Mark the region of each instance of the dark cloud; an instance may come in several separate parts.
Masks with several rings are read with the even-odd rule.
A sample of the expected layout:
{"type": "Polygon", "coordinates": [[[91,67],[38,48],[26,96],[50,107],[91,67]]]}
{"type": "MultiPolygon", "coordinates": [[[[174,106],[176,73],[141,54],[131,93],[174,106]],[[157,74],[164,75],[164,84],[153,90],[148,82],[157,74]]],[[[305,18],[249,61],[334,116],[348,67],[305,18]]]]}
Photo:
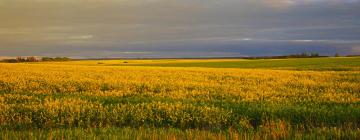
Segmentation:
{"type": "Polygon", "coordinates": [[[360,42],[360,2],[356,0],[227,0],[209,0],[205,1],[199,0],[109,0],[105,1],[95,0],[1,0],[0,5],[0,56],[37,55],[58,55],[84,57],[161,57],[173,56],[180,57],[205,56],[245,56],[278,55],[308,51],[315,51],[328,56],[337,52],[344,54],[359,54],[360,42]]]}

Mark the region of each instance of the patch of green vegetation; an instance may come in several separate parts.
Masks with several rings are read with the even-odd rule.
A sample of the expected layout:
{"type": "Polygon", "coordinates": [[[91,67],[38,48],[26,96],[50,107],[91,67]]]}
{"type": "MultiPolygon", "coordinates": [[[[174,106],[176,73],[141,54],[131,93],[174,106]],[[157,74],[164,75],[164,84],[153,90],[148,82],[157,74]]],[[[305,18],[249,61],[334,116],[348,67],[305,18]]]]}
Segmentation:
{"type": "Polygon", "coordinates": [[[209,61],[200,62],[202,61],[186,62],[174,62],[158,63],[136,64],[130,66],[145,66],[168,67],[195,67],[218,68],[250,68],[273,69],[278,69],[301,70],[306,70],[329,71],[343,71],[360,70],[360,57],[351,57],[347,58],[343,57],[341,58],[307,58],[285,59],[273,59],[251,60],[227,61],[217,61],[213,62],[209,61]]]}

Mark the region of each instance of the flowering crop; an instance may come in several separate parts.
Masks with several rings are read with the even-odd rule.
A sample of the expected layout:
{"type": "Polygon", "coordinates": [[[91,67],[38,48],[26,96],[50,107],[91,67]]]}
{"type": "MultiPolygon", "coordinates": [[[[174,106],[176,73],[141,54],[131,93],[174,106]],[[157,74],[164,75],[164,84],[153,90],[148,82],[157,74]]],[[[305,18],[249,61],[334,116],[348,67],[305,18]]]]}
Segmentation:
{"type": "Polygon", "coordinates": [[[340,127],[359,128],[360,120],[360,71],[301,71],[279,70],[239,69],[198,68],[168,68],[129,66],[98,66],[58,65],[45,63],[43,64],[0,64],[0,127],[9,129],[18,128],[64,128],[79,127],[114,127],[137,126],[188,128],[219,130],[234,128],[240,130],[252,130],[265,127],[276,127],[284,131],[288,128],[294,127],[306,129],[313,127],[340,127]]]}

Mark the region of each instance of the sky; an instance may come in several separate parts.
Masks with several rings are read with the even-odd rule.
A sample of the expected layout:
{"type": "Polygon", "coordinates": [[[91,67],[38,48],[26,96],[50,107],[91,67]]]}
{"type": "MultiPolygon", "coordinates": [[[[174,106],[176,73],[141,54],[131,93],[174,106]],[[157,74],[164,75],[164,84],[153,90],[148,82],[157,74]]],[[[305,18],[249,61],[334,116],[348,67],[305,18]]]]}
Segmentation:
{"type": "Polygon", "coordinates": [[[322,55],[333,55],[337,53],[344,55],[360,55],[360,0],[0,0],[0,56],[64,56],[78,58],[101,58],[124,57],[134,58],[185,57],[227,57],[268,56],[294,54],[304,52],[316,52],[322,55]]]}

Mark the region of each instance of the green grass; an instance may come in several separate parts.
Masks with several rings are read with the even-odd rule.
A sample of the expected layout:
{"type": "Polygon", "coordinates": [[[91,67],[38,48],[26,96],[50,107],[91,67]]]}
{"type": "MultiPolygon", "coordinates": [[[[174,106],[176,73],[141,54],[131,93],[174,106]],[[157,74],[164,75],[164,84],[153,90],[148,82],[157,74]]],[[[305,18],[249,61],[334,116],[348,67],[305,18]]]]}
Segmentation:
{"type": "Polygon", "coordinates": [[[122,128],[111,127],[107,128],[79,128],[57,129],[44,129],[22,130],[15,131],[11,130],[0,130],[0,140],[20,140],[27,139],[31,140],[42,139],[75,139],[79,140],[98,139],[127,139],[131,140],[148,139],[181,139],[197,139],[206,140],[229,139],[282,139],[333,139],[357,139],[360,133],[360,129],[347,130],[335,128],[318,128],[309,132],[301,130],[297,130],[292,133],[283,133],[282,130],[273,130],[266,128],[260,128],[256,131],[241,132],[237,132],[230,129],[222,131],[211,131],[195,129],[191,129],[183,130],[175,128],[162,128],[142,127],[138,128],[124,127],[122,128]]]}
{"type": "MultiPolygon", "coordinates": [[[[328,70],[333,71],[343,71],[360,70],[360,57],[351,57],[347,58],[343,57],[344,58],[310,58],[288,59],[273,59],[255,60],[221,61],[218,60],[213,62],[211,61],[206,61],[202,62],[201,60],[196,60],[192,62],[178,62],[176,61],[172,62],[166,61],[162,63],[158,61],[157,63],[133,64],[126,64],[132,66],[136,65],[137,66],[146,66],[169,67],[195,67],[218,68],[250,68],[273,69],[278,69],[301,70],[313,70],[324,71],[328,70]]],[[[120,65],[127,65],[125,64],[117,64],[120,65]]]]}

